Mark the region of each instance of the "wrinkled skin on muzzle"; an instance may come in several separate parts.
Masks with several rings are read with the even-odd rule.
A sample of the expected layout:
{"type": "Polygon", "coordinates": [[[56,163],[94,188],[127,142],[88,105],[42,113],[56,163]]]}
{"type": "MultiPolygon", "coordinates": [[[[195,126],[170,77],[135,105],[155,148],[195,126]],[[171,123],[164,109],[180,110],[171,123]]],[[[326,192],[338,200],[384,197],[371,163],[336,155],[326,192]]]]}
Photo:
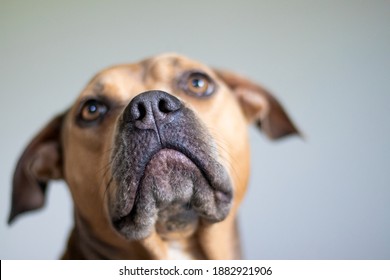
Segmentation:
{"type": "Polygon", "coordinates": [[[167,233],[171,231],[194,229],[199,219],[211,222],[217,222],[222,220],[228,215],[232,202],[233,191],[230,179],[226,170],[216,159],[218,158],[215,143],[192,111],[184,106],[178,99],[167,93],[159,91],[153,91],[140,94],[125,109],[119,123],[115,141],[115,148],[112,155],[112,174],[117,188],[114,198],[111,203],[111,210],[114,227],[122,234],[129,239],[142,239],[149,235],[155,223],[161,225],[157,228],[159,233],[167,233]]]}

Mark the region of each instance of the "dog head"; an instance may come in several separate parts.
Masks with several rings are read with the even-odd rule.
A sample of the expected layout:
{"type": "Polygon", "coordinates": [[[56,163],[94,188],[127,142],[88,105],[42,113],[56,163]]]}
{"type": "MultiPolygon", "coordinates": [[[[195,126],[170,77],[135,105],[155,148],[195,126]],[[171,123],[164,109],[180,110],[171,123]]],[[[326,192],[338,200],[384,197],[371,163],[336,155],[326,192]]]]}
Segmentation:
{"type": "Polygon", "coordinates": [[[14,173],[12,204],[10,223],[19,214],[42,207],[48,182],[54,179],[63,179],[69,184],[77,216],[96,231],[113,231],[128,240],[139,240],[156,233],[166,239],[185,237],[194,234],[202,224],[211,224],[223,221],[229,216],[234,216],[246,190],[249,173],[249,152],[247,124],[254,123],[273,140],[298,132],[278,101],[262,87],[231,72],[216,70],[182,56],[171,54],[166,54],[147,59],[135,64],[115,66],[98,73],[85,88],[70,109],[53,119],[32,141],[21,156],[14,173]]]}

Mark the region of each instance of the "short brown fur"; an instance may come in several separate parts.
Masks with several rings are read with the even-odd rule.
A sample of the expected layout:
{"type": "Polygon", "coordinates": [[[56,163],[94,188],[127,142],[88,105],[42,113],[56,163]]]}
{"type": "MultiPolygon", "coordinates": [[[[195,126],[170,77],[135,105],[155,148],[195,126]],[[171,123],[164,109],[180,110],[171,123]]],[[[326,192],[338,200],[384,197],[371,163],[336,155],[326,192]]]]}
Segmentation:
{"type": "Polygon", "coordinates": [[[176,258],[172,253],[172,248],[180,253],[180,257],[195,259],[238,259],[242,257],[237,226],[237,210],[243,199],[247,188],[250,167],[249,158],[250,153],[247,129],[248,124],[255,123],[272,139],[299,133],[278,101],[269,93],[260,86],[233,73],[210,68],[200,63],[175,54],[164,54],[133,64],[116,66],[105,70],[96,75],[81,93],[72,107],[52,120],[32,141],[21,156],[15,171],[13,185],[12,208],[9,220],[11,222],[19,215],[25,212],[40,208],[44,202],[46,185],[53,179],[64,179],[68,185],[73,199],[75,223],[63,259],[163,259],[176,258]],[[196,119],[216,144],[216,159],[226,170],[233,188],[233,202],[227,217],[219,222],[209,222],[199,217],[188,232],[183,231],[162,234],[158,226],[152,228],[148,236],[139,240],[130,240],[122,236],[113,226],[111,217],[112,205],[118,186],[112,179],[111,159],[119,124],[123,116],[123,111],[136,96],[150,90],[163,91],[175,97],[187,108],[193,112],[196,119]],[[209,98],[197,98],[186,94],[177,87],[177,80],[181,73],[190,69],[206,73],[216,84],[216,92],[209,98]],[[77,124],[77,114],[84,99],[97,96],[111,101],[110,111],[100,125],[90,128],[84,128],[77,124]]]}

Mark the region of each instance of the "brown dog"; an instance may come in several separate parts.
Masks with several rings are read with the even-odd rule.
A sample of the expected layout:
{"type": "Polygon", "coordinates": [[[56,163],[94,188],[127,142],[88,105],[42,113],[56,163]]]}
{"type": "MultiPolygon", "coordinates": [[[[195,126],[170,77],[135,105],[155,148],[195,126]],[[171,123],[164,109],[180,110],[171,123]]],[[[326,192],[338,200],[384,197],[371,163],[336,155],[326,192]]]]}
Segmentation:
{"type": "Polygon", "coordinates": [[[176,54],[166,54],[147,59],[135,64],[117,66],[104,70],[93,78],[70,109],[55,118],[33,139],[20,158],[15,171],[13,183],[12,207],[9,222],[21,213],[39,208],[43,205],[47,183],[53,179],[64,179],[69,186],[74,202],[75,224],[63,259],[170,259],[177,258],[200,259],[236,259],[241,257],[236,221],[236,213],[246,191],[249,173],[249,150],[247,128],[248,123],[256,123],[270,138],[275,139],[298,132],[276,99],[261,87],[233,73],[214,70],[202,64],[176,54]]]}

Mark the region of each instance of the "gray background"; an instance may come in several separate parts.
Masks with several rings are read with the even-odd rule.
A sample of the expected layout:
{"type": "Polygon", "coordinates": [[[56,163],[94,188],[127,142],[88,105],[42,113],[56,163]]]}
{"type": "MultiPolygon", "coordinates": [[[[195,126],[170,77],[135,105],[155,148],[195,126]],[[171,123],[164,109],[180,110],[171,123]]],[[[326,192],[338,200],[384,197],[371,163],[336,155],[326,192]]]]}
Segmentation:
{"type": "Polygon", "coordinates": [[[10,228],[5,224],[10,206],[11,176],[18,157],[31,138],[50,117],[69,106],[92,75],[102,68],[117,63],[130,62],[165,51],[178,52],[212,65],[237,71],[267,86],[278,96],[292,117],[307,137],[305,141],[295,138],[274,143],[251,128],[251,141],[253,146],[251,187],[240,211],[240,223],[245,256],[250,259],[390,259],[390,133],[389,129],[390,95],[389,69],[390,65],[390,1],[382,1],[122,1],[8,1],[0,0],[0,71],[1,91],[0,114],[1,143],[0,148],[0,259],[52,259],[60,256],[72,223],[72,213],[70,197],[64,184],[60,182],[51,185],[45,209],[20,218],[10,228]]]}

